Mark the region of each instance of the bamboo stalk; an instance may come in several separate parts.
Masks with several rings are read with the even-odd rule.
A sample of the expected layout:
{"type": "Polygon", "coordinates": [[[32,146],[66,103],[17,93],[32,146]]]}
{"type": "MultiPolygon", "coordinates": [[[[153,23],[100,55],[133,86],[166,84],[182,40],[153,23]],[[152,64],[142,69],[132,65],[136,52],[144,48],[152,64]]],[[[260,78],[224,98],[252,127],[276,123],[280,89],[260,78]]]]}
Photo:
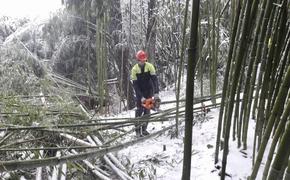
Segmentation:
{"type": "MultiPolygon", "coordinates": [[[[86,160],[82,160],[82,161],[90,170],[90,171],[102,180],[109,180],[111,179],[108,177],[106,177],[110,175],[108,174],[102,170],[96,167],[88,161],[86,160]]],[[[74,150],[72,150],[72,153],[77,155],[78,153],[74,150]]]]}
{"type": "Polygon", "coordinates": [[[60,180],[66,180],[67,166],[67,165],[65,162],[62,166],[61,171],[61,175],[60,180]]]}
{"type": "Polygon", "coordinates": [[[183,23],[184,25],[182,33],[182,41],[180,53],[180,59],[178,73],[177,85],[176,100],[176,138],[178,135],[178,122],[179,106],[180,98],[180,90],[181,78],[184,61],[184,57],[185,41],[187,18],[188,14],[188,10],[189,0],[186,0],[185,10],[184,21],[183,23]]]}
{"type": "Polygon", "coordinates": [[[107,148],[81,153],[77,155],[69,155],[57,158],[55,157],[48,158],[42,159],[41,160],[37,159],[21,161],[17,160],[13,161],[0,161],[0,172],[17,170],[18,169],[28,169],[35,168],[43,166],[50,166],[60,164],[62,164],[66,162],[87,159],[92,157],[101,156],[110,152],[115,152],[141,142],[160,134],[166,131],[175,127],[175,125],[171,125],[171,126],[165,128],[161,130],[144,137],[143,137],[121,144],[107,148]]]}
{"type": "Polygon", "coordinates": [[[233,70],[234,75],[232,79],[232,82],[229,94],[229,101],[227,105],[228,109],[227,114],[227,116],[224,121],[226,125],[225,132],[225,136],[223,156],[222,163],[221,180],[225,180],[226,171],[227,159],[229,148],[229,136],[231,124],[231,120],[234,100],[238,81],[239,79],[241,66],[242,64],[244,55],[247,49],[246,44],[246,37],[248,32],[251,27],[247,27],[251,21],[249,17],[250,17],[250,13],[252,2],[252,0],[249,0],[245,1],[244,6],[246,6],[245,11],[245,16],[243,19],[243,24],[241,30],[241,40],[240,45],[238,49],[237,56],[236,55],[237,58],[235,62],[234,72],[233,70]]]}
{"type": "Polygon", "coordinates": [[[274,155],[275,149],[277,145],[278,141],[282,134],[284,130],[287,120],[288,117],[290,113],[290,100],[289,98],[285,109],[280,121],[279,120],[279,124],[272,141],[271,146],[269,151],[268,156],[265,167],[264,166],[263,176],[263,180],[267,180],[265,179],[267,178],[271,163],[272,163],[272,159],[274,155]]]}
{"type": "Polygon", "coordinates": [[[39,137],[41,138],[37,138],[30,140],[24,140],[18,141],[8,144],[1,146],[0,149],[6,148],[14,145],[21,144],[29,142],[37,141],[46,138],[44,137],[39,137]]]}
{"type": "MultiPolygon", "coordinates": [[[[52,176],[51,175],[51,180],[57,180],[59,175],[59,171],[60,165],[57,165],[53,167],[52,176]]],[[[56,157],[60,157],[61,156],[60,151],[57,151],[56,156],[56,157]]]]}
{"type": "MultiPolygon", "coordinates": [[[[42,167],[38,167],[36,170],[36,175],[35,180],[41,180],[42,178],[42,167]]],[[[39,154],[40,155],[39,158],[40,160],[43,156],[43,150],[41,150],[39,154]]]]}
{"type": "MultiPolygon", "coordinates": [[[[113,155],[111,153],[109,153],[105,155],[103,157],[105,161],[111,168],[122,180],[126,180],[128,179],[132,180],[132,178],[127,175],[120,169],[118,168],[120,167],[116,167],[108,157],[109,155],[110,154],[111,158],[113,155]]],[[[92,137],[88,136],[87,138],[92,145],[100,145],[103,143],[96,137],[92,137]]],[[[117,163],[115,162],[116,165],[121,167],[125,169],[117,160],[117,163]]]]}
{"type": "Polygon", "coordinates": [[[220,148],[220,140],[222,128],[224,112],[225,108],[226,110],[227,100],[227,89],[229,82],[229,77],[232,61],[233,57],[232,59],[234,49],[234,45],[237,31],[239,16],[241,8],[241,6],[239,2],[237,9],[237,13],[234,18],[234,25],[232,28],[232,32],[230,40],[230,46],[228,54],[226,67],[225,76],[222,93],[221,105],[219,115],[217,131],[216,143],[215,152],[215,164],[218,163],[219,152],[220,148]]]}
{"type": "Polygon", "coordinates": [[[259,149],[258,153],[253,169],[250,179],[250,180],[254,180],[256,177],[262,160],[265,150],[265,148],[267,145],[272,129],[276,118],[280,116],[281,115],[277,113],[279,112],[281,107],[280,106],[285,102],[288,90],[289,90],[290,82],[290,66],[289,66],[286,73],[281,87],[280,87],[278,95],[275,101],[275,103],[269,119],[267,122],[267,124],[264,135],[262,139],[261,145],[259,149]]]}
{"type": "MultiPolygon", "coordinates": [[[[126,171],[127,171],[126,169],[121,163],[112,153],[108,153],[107,156],[116,164],[118,168],[125,172],[126,171]]],[[[92,136],[92,138],[97,144],[98,145],[102,146],[103,144],[96,136],[92,136]]]]}
{"type": "Polygon", "coordinates": [[[281,138],[281,142],[278,148],[277,153],[274,160],[269,173],[268,180],[275,180],[278,178],[276,177],[280,177],[281,173],[283,178],[284,167],[283,169],[284,162],[287,162],[287,159],[289,162],[290,146],[290,124],[289,122],[286,126],[285,132],[281,138]]]}
{"type": "Polygon", "coordinates": [[[100,146],[76,146],[60,147],[49,147],[33,148],[28,148],[22,149],[24,148],[18,149],[20,148],[6,148],[2,149],[1,147],[0,152],[13,151],[13,152],[18,151],[32,151],[49,150],[63,150],[80,149],[95,149],[100,148],[109,147],[109,145],[104,145],[100,146]]]}

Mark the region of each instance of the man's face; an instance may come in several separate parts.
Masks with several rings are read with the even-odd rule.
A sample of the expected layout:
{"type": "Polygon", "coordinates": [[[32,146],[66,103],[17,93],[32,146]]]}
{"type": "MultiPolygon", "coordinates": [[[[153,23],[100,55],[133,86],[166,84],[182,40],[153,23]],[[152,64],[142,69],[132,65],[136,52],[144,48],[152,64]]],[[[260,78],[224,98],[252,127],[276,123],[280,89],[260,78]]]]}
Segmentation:
{"type": "Polygon", "coordinates": [[[145,61],[138,61],[138,63],[141,67],[142,66],[145,64],[145,61]]]}

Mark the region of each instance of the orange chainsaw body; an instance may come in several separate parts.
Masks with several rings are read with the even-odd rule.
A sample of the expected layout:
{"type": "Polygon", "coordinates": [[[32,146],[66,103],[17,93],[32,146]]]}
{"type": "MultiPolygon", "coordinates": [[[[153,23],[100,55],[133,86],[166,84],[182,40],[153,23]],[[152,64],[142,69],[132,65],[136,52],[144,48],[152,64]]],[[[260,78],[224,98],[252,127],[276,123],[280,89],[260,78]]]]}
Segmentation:
{"type": "Polygon", "coordinates": [[[143,101],[142,104],[143,107],[149,110],[152,109],[154,110],[159,109],[160,105],[160,99],[155,99],[151,97],[152,98],[148,98],[143,101]]]}

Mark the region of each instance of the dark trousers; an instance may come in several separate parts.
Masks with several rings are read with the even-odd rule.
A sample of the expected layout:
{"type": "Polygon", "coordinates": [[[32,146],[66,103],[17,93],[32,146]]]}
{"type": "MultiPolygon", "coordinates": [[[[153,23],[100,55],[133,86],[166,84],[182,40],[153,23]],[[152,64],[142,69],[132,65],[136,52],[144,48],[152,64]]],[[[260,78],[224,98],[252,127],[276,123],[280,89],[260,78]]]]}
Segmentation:
{"type": "MultiPolygon", "coordinates": [[[[135,112],[135,116],[136,118],[139,117],[147,115],[150,115],[150,109],[148,109],[144,108],[141,104],[141,100],[138,101],[137,99],[137,108],[135,112]]],[[[147,130],[148,122],[143,122],[139,123],[136,123],[135,125],[136,129],[136,133],[139,134],[142,132],[146,131],[147,130]]]]}

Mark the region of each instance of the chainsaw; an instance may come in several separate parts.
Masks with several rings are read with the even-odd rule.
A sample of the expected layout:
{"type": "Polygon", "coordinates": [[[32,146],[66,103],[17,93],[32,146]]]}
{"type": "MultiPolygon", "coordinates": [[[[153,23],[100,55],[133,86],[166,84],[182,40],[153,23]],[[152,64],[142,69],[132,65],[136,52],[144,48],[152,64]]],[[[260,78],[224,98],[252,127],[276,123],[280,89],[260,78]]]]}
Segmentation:
{"type": "Polygon", "coordinates": [[[148,98],[142,101],[142,106],[147,109],[149,110],[151,109],[155,111],[158,111],[160,107],[161,99],[159,98],[150,97],[152,98],[148,98]]]}

